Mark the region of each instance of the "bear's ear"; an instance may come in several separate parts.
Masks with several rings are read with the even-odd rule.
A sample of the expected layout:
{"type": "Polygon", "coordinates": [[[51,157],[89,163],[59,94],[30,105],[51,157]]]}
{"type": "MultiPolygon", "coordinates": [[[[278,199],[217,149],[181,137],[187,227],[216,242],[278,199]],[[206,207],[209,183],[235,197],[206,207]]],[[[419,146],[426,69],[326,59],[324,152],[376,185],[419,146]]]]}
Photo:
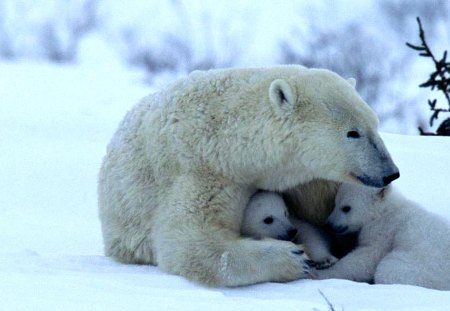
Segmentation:
{"type": "Polygon", "coordinates": [[[282,115],[286,115],[293,111],[296,103],[296,97],[290,85],[284,80],[280,79],[275,79],[271,84],[269,88],[269,97],[272,105],[276,112],[282,115]]]}
{"type": "Polygon", "coordinates": [[[353,88],[356,88],[356,79],[354,78],[348,78],[347,81],[353,88]]]}

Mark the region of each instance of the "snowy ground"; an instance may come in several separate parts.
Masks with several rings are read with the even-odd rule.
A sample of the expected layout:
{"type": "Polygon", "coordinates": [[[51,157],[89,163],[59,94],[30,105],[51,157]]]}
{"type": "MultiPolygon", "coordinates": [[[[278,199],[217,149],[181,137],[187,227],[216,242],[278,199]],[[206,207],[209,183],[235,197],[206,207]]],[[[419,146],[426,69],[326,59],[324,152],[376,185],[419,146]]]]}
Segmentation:
{"type": "MultiPolygon", "coordinates": [[[[0,209],[0,304],[2,310],[314,310],[329,310],[319,290],[323,292],[337,310],[447,310],[450,303],[450,292],[437,291],[410,286],[394,285],[390,286],[372,285],[339,280],[312,281],[302,280],[285,284],[269,283],[233,289],[208,289],[175,276],[164,274],[154,267],[117,264],[102,254],[102,243],[96,205],[96,177],[106,145],[119,121],[132,104],[152,90],[139,84],[139,75],[131,73],[117,64],[111,65],[112,59],[93,60],[88,66],[54,66],[31,63],[0,63],[0,209]]],[[[440,214],[450,220],[449,164],[450,139],[383,134],[385,141],[401,171],[401,178],[395,183],[407,196],[421,203],[429,210],[440,214]]]]}

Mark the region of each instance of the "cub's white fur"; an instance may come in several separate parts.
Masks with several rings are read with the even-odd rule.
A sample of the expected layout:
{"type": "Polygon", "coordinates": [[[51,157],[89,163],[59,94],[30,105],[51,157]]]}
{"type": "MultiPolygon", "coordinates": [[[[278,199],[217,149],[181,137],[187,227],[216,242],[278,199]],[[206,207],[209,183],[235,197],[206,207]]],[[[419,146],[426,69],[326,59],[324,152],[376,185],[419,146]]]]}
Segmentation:
{"type": "Polygon", "coordinates": [[[377,284],[405,284],[421,286],[434,289],[450,290],[450,226],[446,221],[406,199],[391,187],[380,190],[355,185],[343,184],[338,190],[335,208],[328,220],[336,232],[343,233],[360,231],[358,247],[344,257],[329,269],[317,271],[318,278],[340,278],[358,281],[373,281],[377,284]]]}

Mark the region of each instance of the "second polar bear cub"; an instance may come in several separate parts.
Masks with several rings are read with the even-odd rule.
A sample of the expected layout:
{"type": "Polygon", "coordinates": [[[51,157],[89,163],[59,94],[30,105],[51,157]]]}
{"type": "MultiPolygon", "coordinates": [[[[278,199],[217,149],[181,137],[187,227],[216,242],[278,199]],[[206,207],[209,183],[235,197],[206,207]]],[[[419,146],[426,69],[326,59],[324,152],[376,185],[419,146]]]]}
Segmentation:
{"type": "Polygon", "coordinates": [[[379,190],[356,185],[344,184],[338,189],[335,208],[327,220],[334,231],[341,234],[359,231],[358,247],[344,257],[333,266],[328,269],[317,271],[318,278],[340,278],[358,281],[374,282],[376,284],[407,284],[442,290],[450,290],[450,226],[446,221],[406,199],[390,187],[379,190]]]}
{"type": "Polygon", "coordinates": [[[304,244],[306,252],[316,268],[321,269],[325,268],[333,264],[338,260],[329,252],[330,248],[329,241],[325,233],[320,228],[300,219],[289,216],[287,207],[281,195],[273,192],[263,191],[259,191],[252,196],[244,212],[244,216],[241,228],[242,235],[259,239],[266,238],[272,238],[280,240],[292,241],[299,244],[304,244]]]}

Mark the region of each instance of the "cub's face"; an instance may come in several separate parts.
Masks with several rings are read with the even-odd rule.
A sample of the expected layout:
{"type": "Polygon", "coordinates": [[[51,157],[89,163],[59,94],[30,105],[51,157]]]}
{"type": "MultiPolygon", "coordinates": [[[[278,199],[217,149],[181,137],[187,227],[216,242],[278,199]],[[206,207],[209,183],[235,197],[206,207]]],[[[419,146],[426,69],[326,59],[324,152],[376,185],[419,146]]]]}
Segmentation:
{"type": "Polygon", "coordinates": [[[243,235],[258,239],[267,238],[272,238],[282,240],[293,240],[297,233],[297,231],[290,221],[286,206],[280,195],[270,192],[259,192],[251,197],[248,205],[244,213],[244,217],[241,229],[243,235]]]}
{"type": "Polygon", "coordinates": [[[326,224],[334,233],[343,234],[358,232],[361,228],[374,219],[382,212],[381,207],[377,202],[383,199],[385,189],[377,189],[351,184],[342,184],[338,190],[335,201],[335,208],[328,218],[326,224]]]}

